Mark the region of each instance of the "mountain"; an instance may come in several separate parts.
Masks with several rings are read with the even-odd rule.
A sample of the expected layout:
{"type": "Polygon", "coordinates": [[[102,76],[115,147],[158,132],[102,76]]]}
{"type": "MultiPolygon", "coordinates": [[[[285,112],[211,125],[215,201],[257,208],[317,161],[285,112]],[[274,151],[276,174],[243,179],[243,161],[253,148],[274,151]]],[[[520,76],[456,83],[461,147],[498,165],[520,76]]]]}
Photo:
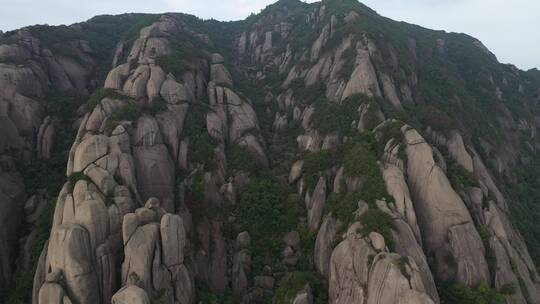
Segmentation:
{"type": "Polygon", "coordinates": [[[178,13],[101,16],[70,26],[32,26],[0,35],[0,259],[0,297],[7,303],[59,304],[64,303],[277,303],[540,303],[540,284],[536,265],[540,260],[540,169],[540,141],[535,131],[540,125],[540,75],[538,70],[523,71],[502,63],[476,39],[466,35],[435,31],[383,17],[355,0],[329,0],[308,4],[295,0],[281,0],[243,21],[221,22],[178,13]]]}

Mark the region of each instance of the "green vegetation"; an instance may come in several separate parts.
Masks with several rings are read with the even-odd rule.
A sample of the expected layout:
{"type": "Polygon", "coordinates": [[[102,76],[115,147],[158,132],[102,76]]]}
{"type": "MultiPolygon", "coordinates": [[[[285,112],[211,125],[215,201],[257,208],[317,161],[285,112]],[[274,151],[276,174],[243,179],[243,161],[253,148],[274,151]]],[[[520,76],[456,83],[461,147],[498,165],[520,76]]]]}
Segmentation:
{"type": "Polygon", "coordinates": [[[343,156],[344,172],[345,176],[361,178],[360,188],[353,192],[345,193],[332,193],[329,197],[325,207],[328,212],[330,212],[346,226],[354,220],[354,211],[357,210],[359,201],[363,201],[367,203],[369,207],[368,211],[361,216],[360,220],[365,228],[361,233],[368,233],[372,231],[378,232],[384,236],[387,243],[390,248],[393,246],[391,231],[394,227],[392,218],[388,215],[378,209],[376,205],[376,200],[382,199],[388,202],[392,201],[392,197],[387,192],[385,183],[381,175],[374,147],[375,141],[371,134],[363,133],[350,140],[345,146],[341,152],[343,156]]]}
{"type": "Polygon", "coordinates": [[[427,106],[423,107],[419,107],[417,112],[417,116],[419,120],[423,126],[430,126],[436,131],[445,133],[450,131],[456,129],[456,124],[454,120],[447,114],[440,110],[432,106],[427,106]]]}
{"type": "Polygon", "coordinates": [[[346,154],[344,158],[344,174],[351,177],[356,176],[361,176],[366,175],[371,177],[372,176],[380,175],[380,170],[377,161],[376,155],[362,144],[359,143],[353,146],[346,154]]]}
{"type": "Polygon", "coordinates": [[[323,151],[309,153],[304,156],[303,175],[304,181],[309,189],[314,189],[318,181],[320,176],[327,170],[331,169],[336,163],[337,158],[336,153],[330,150],[321,150],[323,151]]]}
{"type": "Polygon", "coordinates": [[[360,221],[363,226],[361,233],[366,234],[372,232],[378,232],[384,237],[386,244],[390,250],[394,250],[394,243],[392,234],[392,230],[395,229],[394,222],[391,216],[377,208],[370,208],[360,217],[360,221]]]}
{"type": "Polygon", "coordinates": [[[450,181],[453,188],[457,190],[477,186],[478,184],[473,174],[465,169],[460,165],[451,157],[445,157],[447,166],[447,175],[450,181]]]}
{"type": "Polygon", "coordinates": [[[172,53],[168,55],[160,56],[156,58],[156,63],[162,67],[166,73],[171,73],[178,77],[179,77],[184,73],[194,68],[198,62],[198,59],[204,59],[204,53],[200,50],[211,48],[202,42],[202,41],[187,34],[182,33],[172,39],[171,44],[172,53]]]}
{"type": "Polygon", "coordinates": [[[206,123],[206,114],[209,109],[207,104],[200,102],[196,102],[191,104],[189,112],[184,123],[183,137],[189,138],[189,155],[190,161],[198,163],[205,164],[208,168],[206,169],[212,168],[213,166],[214,147],[215,145],[214,141],[207,132],[206,123]]]}
{"type": "Polygon", "coordinates": [[[73,115],[77,109],[81,104],[80,100],[85,98],[79,94],[75,92],[61,92],[52,90],[47,93],[46,99],[47,103],[47,111],[48,115],[58,118],[67,118],[73,115]]]}
{"type": "Polygon", "coordinates": [[[447,284],[442,286],[439,290],[439,294],[441,298],[441,304],[452,304],[456,303],[465,304],[504,304],[504,297],[502,294],[491,288],[484,283],[473,289],[461,284],[447,284]]]}
{"type": "Polygon", "coordinates": [[[15,288],[9,291],[9,293],[6,298],[6,303],[13,304],[24,304],[32,302],[32,294],[33,280],[37,267],[39,257],[48,239],[52,225],[52,223],[56,202],[53,200],[48,203],[46,208],[42,215],[40,216],[35,224],[36,236],[33,247],[31,248],[29,265],[31,265],[29,269],[22,269],[22,261],[23,257],[19,257],[17,261],[18,271],[15,278],[15,288]]]}
{"type": "Polygon", "coordinates": [[[249,172],[255,172],[258,168],[257,164],[252,154],[248,151],[246,147],[240,146],[236,144],[228,144],[226,150],[227,160],[227,164],[229,169],[238,170],[249,172]]]}
{"type": "MultiPolygon", "coordinates": [[[[46,160],[32,157],[29,162],[24,162],[21,157],[15,157],[17,170],[22,174],[26,192],[31,195],[44,190],[45,199],[48,201],[46,209],[36,222],[33,228],[37,231],[35,242],[30,253],[30,265],[28,269],[23,269],[21,256],[17,261],[17,271],[15,275],[15,287],[5,297],[8,304],[31,303],[33,279],[39,256],[49,236],[56,202],[56,198],[62,187],[65,180],[65,170],[69,151],[75,136],[75,132],[71,127],[73,112],[80,104],[81,96],[73,92],[64,92],[50,91],[46,97],[47,103],[47,111],[56,127],[55,141],[51,153],[51,158],[46,160]]],[[[28,233],[31,226],[25,226],[25,231],[21,231],[21,235],[28,233]]],[[[77,179],[73,175],[71,185],[77,179]]],[[[0,294],[0,302],[3,300],[0,294]]]]}
{"type": "Polygon", "coordinates": [[[354,213],[358,207],[358,203],[361,199],[361,193],[358,191],[350,193],[331,193],[326,203],[325,208],[328,212],[332,212],[333,216],[340,220],[340,221],[345,224],[351,223],[354,219],[354,213]]]}
{"type": "Polygon", "coordinates": [[[538,203],[540,200],[540,157],[532,158],[527,167],[516,171],[516,182],[509,185],[512,202],[508,204],[510,211],[510,218],[513,224],[518,228],[526,243],[532,258],[536,263],[540,263],[540,223],[537,218],[540,218],[540,210],[538,203]]]}
{"type": "Polygon", "coordinates": [[[121,107],[114,109],[112,113],[108,116],[107,120],[106,129],[106,133],[111,131],[120,123],[124,121],[130,121],[135,122],[143,115],[154,116],[161,112],[167,111],[167,104],[161,97],[152,101],[150,105],[145,106],[141,108],[135,101],[130,99],[126,99],[124,104],[121,107]]]}
{"type": "Polygon", "coordinates": [[[289,86],[293,90],[295,99],[299,102],[303,104],[323,103],[327,102],[326,97],[326,87],[323,82],[319,82],[313,85],[306,87],[303,79],[299,78],[293,80],[289,86]]]}
{"type": "Polygon", "coordinates": [[[296,271],[288,274],[281,280],[275,293],[273,303],[276,304],[284,304],[291,303],[295,296],[305,288],[308,283],[313,293],[313,303],[318,304],[328,303],[327,288],[321,278],[315,272],[302,272],[296,271]]]}
{"type": "Polygon", "coordinates": [[[525,283],[522,277],[520,276],[518,276],[518,280],[520,288],[524,297],[528,304],[529,303],[531,302],[530,296],[527,285],[525,283]]]}
{"type": "Polygon", "coordinates": [[[358,120],[358,112],[357,110],[361,102],[356,99],[352,100],[348,99],[341,104],[336,103],[325,100],[325,101],[315,103],[315,111],[312,117],[312,123],[314,127],[324,134],[336,132],[343,136],[350,135],[355,128],[351,123],[358,120]]]}
{"type": "Polygon", "coordinates": [[[360,177],[363,181],[361,188],[363,200],[369,203],[373,203],[377,199],[386,199],[388,202],[392,200],[391,196],[387,193],[386,186],[381,174],[375,150],[375,141],[371,134],[364,133],[350,140],[344,148],[344,175],[352,177],[360,177]]]}
{"type": "Polygon", "coordinates": [[[204,199],[204,189],[203,176],[202,172],[197,172],[193,179],[191,186],[187,190],[186,196],[187,200],[187,205],[189,206],[194,218],[199,220],[205,213],[205,207],[208,207],[203,205],[204,199]]]}
{"type": "Polygon", "coordinates": [[[399,156],[404,162],[407,158],[405,154],[405,148],[403,144],[404,137],[401,131],[402,125],[403,127],[403,122],[399,121],[392,121],[394,122],[386,123],[380,130],[382,137],[378,140],[376,149],[377,155],[379,157],[383,155],[385,147],[389,140],[393,138],[395,142],[400,144],[399,156]]]}
{"type": "Polygon", "coordinates": [[[137,120],[142,114],[142,113],[138,106],[133,102],[128,102],[120,108],[116,109],[112,112],[108,118],[111,123],[117,123],[123,121],[137,121],[137,120]]]}
{"type": "Polygon", "coordinates": [[[215,293],[211,291],[207,285],[203,282],[197,281],[195,285],[196,289],[196,295],[197,303],[212,304],[232,304],[237,303],[235,299],[231,294],[227,293],[215,293]]]}
{"type": "Polygon", "coordinates": [[[515,285],[511,283],[508,283],[500,287],[500,289],[499,292],[504,295],[511,295],[515,294],[516,290],[516,286],[515,285]]]}
{"type": "Polygon", "coordinates": [[[356,64],[355,64],[357,52],[355,47],[351,46],[344,51],[342,55],[342,59],[344,62],[344,64],[339,72],[339,77],[343,79],[348,80],[351,76],[355,68],[356,64]]]}
{"type": "Polygon", "coordinates": [[[298,202],[294,201],[288,200],[288,189],[276,182],[273,177],[265,176],[259,176],[252,181],[242,189],[234,212],[237,218],[241,231],[247,231],[250,233],[252,244],[253,267],[254,273],[258,273],[264,265],[264,260],[267,257],[273,260],[278,259],[283,248],[282,239],[283,235],[296,227],[298,214],[298,202]]]}
{"type": "Polygon", "coordinates": [[[108,88],[102,88],[95,90],[90,97],[89,97],[87,102],[89,110],[92,110],[96,105],[100,103],[102,99],[107,98],[122,100],[131,100],[131,98],[116,90],[108,88]]]}
{"type": "Polygon", "coordinates": [[[68,193],[72,193],[76,184],[79,180],[83,180],[88,182],[92,182],[92,180],[86,175],[82,172],[73,172],[68,178],[68,193]]]}
{"type": "Polygon", "coordinates": [[[489,243],[490,234],[487,228],[483,225],[476,222],[476,219],[475,222],[475,227],[478,227],[477,228],[485,249],[485,257],[490,273],[495,273],[496,269],[496,257],[494,252],[489,243]]]}
{"type": "Polygon", "coordinates": [[[96,61],[96,66],[95,71],[99,84],[103,83],[106,75],[110,69],[110,64],[114,55],[115,46],[119,41],[123,41],[127,42],[126,49],[128,53],[132,43],[138,35],[141,28],[145,26],[149,25],[158,19],[160,15],[142,14],[131,14],[114,15],[105,15],[97,16],[86,21],[68,26],[62,25],[58,26],[38,25],[28,27],[32,34],[39,38],[42,43],[53,51],[53,53],[63,55],[81,63],[87,64],[79,54],[75,47],[79,40],[88,41],[93,52],[93,57],[96,61]]]}

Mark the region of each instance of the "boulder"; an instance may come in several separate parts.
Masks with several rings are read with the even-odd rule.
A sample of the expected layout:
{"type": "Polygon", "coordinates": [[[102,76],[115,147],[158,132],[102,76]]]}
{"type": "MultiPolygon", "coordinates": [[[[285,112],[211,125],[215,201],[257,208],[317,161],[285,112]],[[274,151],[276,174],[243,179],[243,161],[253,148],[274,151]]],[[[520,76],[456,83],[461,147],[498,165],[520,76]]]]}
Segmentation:
{"type": "Polygon", "coordinates": [[[165,146],[161,144],[152,146],[137,146],[134,150],[135,170],[137,177],[138,190],[141,195],[143,200],[153,197],[157,197],[162,202],[162,206],[167,212],[172,212],[174,208],[173,204],[174,192],[174,165],[165,146]]]}
{"type": "Polygon", "coordinates": [[[74,159],[73,164],[73,172],[80,172],[84,170],[88,165],[96,161],[100,158],[106,155],[108,151],[109,142],[109,138],[104,135],[91,135],[82,141],[77,147],[75,151],[74,159]]]}
{"type": "Polygon", "coordinates": [[[123,90],[125,94],[137,100],[147,98],[147,83],[150,76],[150,67],[147,65],[139,65],[133,73],[129,77],[124,84],[123,90]]]}
{"type": "Polygon", "coordinates": [[[367,95],[371,97],[381,97],[381,93],[378,82],[375,70],[371,61],[369,52],[359,41],[356,48],[357,53],[356,60],[356,65],[346,86],[341,98],[342,101],[351,96],[359,93],[367,95]]]}
{"type": "Polygon", "coordinates": [[[129,74],[129,63],[124,63],[114,68],[109,72],[107,76],[104,84],[104,88],[116,89],[118,90],[122,89],[123,85],[123,83],[128,76],[129,74]]]}
{"type": "Polygon", "coordinates": [[[380,234],[376,232],[370,232],[368,236],[370,240],[371,244],[375,250],[380,251],[384,251],[386,247],[385,241],[383,236],[380,234]]]}
{"type": "Polygon", "coordinates": [[[179,83],[169,74],[166,79],[163,83],[161,87],[160,93],[163,99],[169,104],[176,104],[189,101],[191,98],[189,92],[183,84],[179,83]]]}
{"type": "Polygon", "coordinates": [[[248,291],[249,285],[249,280],[251,269],[251,255],[247,249],[243,249],[236,253],[233,259],[232,270],[232,286],[233,292],[237,295],[244,295],[248,291]]]}
{"type": "Polygon", "coordinates": [[[141,287],[149,293],[152,289],[152,266],[154,254],[159,240],[159,224],[155,223],[151,223],[137,228],[133,233],[125,245],[124,250],[125,257],[122,266],[122,281],[125,285],[129,276],[136,275],[140,281],[141,287]]]}
{"type": "Polygon", "coordinates": [[[463,142],[462,136],[456,131],[452,131],[447,141],[447,145],[448,151],[454,160],[461,166],[468,171],[472,173],[474,169],[473,165],[473,161],[471,157],[467,151],[463,142]]]}
{"type": "Polygon", "coordinates": [[[111,304],[150,304],[151,302],[147,294],[144,289],[140,288],[135,285],[131,285],[122,288],[116,293],[114,295],[111,300],[111,304]]]}
{"type": "Polygon", "coordinates": [[[184,248],[186,244],[186,237],[182,219],[179,215],[166,214],[162,218],[160,227],[162,250],[163,248],[163,262],[165,266],[170,267],[182,264],[184,260],[184,248]]]}
{"type": "MultiPolygon", "coordinates": [[[[460,251],[465,255],[453,256],[459,251],[451,250],[448,245],[450,229],[454,226],[472,222],[472,218],[460,197],[451,186],[449,181],[442,169],[436,164],[433,158],[433,152],[431,148],[417,131],[404,126],[403,130],[407,144],[407,169],[408,179],[415,203],[415,208],[426,249],[434,253],[437,267],[437,275],[439,279],[456,279],[455,266],[452,261],[467,260],[473,261],[484,260],[480,265],[485,265],[485,260],[481,248],[483,248],[478,232],[472,227],[468,230],[472,235],[468,240],[472,242],[467,244],[472,250],[460,251]]],[[[479,271],[470,275],[470,279],[460,283],[480,282],[485,279],[485,271],[479,271]]],[[[465,278],[461,275],[460,279],[465,278]]],[[[480,270],[485,267],[481,266],[480,270]]]]}
{"type": "Polygon", "coordinates": [[[291,167],[291,169],[289,175],[289,179],[288,177],[289,184],[293,184],[294,183],[301,177],[302,173],[303,166],[304,162],[303,160],[298,160],[300,161],[296,161],[291,167]]]}
{"type": "Polygon", "coordinates": [[[210,80],[216,84],[225,85],[231,87],[232,87],[233,84],[232,77],[226,67],[222,64],[213,64],[211,65],[210,74],[210,80]]]}
{"type": "Polygon", "coordinates": [[[413,260],[418,267],[420,277],[421,277],[424,287],[426,293],[437,303],[440,302],[432,272],[428,264],[427,259],[421,246],[417,240],[410,226],[403,220],[397,217],[394,221],[395,228],[392,232],[394,241],[394,248],[395,252],[402,256],[413,260]]]}
{"type": "Polygon", "coordinates": [[[314,255],[315,265],[320,274],[324,277],[328,277],[329,273],[329,266],[330,260],[332,253],[333,246],[340,226],[338,222],[330,215],[326,215],[320,228],[317,234],[314,251],[314,255]]]}
{"type": "Polygon", "coordinates": [[[326,200],[326,180],[324,177],[320,177],[318,182],[312,194],[311,198],[306,201],[306,205],[308,222],[308,226],[311,231],[317,231],[319,227],[321,221],[326,200]]]}
{"type": "Polygon", "coordinates": [[[149,104],[153,104],[151,103],[160,96],[161,87],[165,80],[165,72],[159,66],[155,65],[150,65],[150,76],[146,85],[146,88],[149,104]]]}
{"type": "Polygon", "coordinates": [[[98,280],[95,267],[95,249],[91,246],[91,242],[89,234],[85,228],[79,225],[73,224],[61,225],[53,230],[48,247],[48,252],[47,257],[49,266],[47,268],[53,271],[59,270],[63,273],[65,280],[66,290],[74,302],[79,303],[97,303],[99,298],[99,293],[94,292],[98,290],[98,280]]]}
{"type": "Polygon", "coordinates": [[[330,260],[329,275],[329,303],[334,304],[347,304],[364,303],[368,295],[366,290],[364,289],[368,282],[369,274],[369,270],[371,266],[370,257],[374,257],[376,253],[366,241],[353,233],[337,245],[333,252],[330,260]]]}
{"type": "Polygon", "coordinates": [[[411,199],[408,185],[407,185],[403,171],[396,165],[388,163],[384,163],[382,166],[382,175],[385,182],[387,191],[393,197],[397,212],[405,219],[413,231],[416,239],[419,244],[422,244],[422,241],[412,200],[411,199]]]}
{"type": "Polygon", "coordinates": [[[41,287],[39,292],[38,299],[39,303],[50,304],[68,304],[64,301],[64,297],[68,297],[60,284],[55,282],[45,282],[41,287]]]}
{"type": "Polygon", "coordinates": [[[163,143],[163,141],[160,130],[157,120],[153,117],[148,115],[144,115],[139,117],[137,121],[137,127],[134,132],[132,137],[132,141],[135,146],[152,146],[163,143]]]}
{"type": "Polygon", "coordinates": [[[453,256],[457,265],[457,280],[469,286],[475,286],[481,283],[485,283],[490,282],[490,277],[487,263],[485,260],[485,250],[482,241],[473,224],[471,222],[459,225],[453,226],[449,229],[449,233],[448,237],[453,256]]]}
{"type": "Polygon", "coordinates": [[[376,304],[397,303],[402,295],[412,289],[421,292],[425,291],[423,285],[418,273],[417,268],[413,261],[392,253],[379,253],[374,259],[370,272],[368,287],[367,286],[368,298],[367,304],[376,304]]]}

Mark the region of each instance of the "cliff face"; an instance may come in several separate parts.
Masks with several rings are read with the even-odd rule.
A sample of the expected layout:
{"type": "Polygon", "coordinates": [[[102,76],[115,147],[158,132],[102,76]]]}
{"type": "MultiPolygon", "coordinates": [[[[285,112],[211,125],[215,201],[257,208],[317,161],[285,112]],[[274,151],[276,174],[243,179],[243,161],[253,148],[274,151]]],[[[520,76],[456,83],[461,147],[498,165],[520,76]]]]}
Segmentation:
{"type": "Polygon", "coordinates": [[[521,167],[527,166],[540,146],[536,135],[540,81],[535,71],[525,72],[501,64],[476,40],[467,36],[437,32],[383,18],[356,1],[336,0],[311,4],[282,0],[244,21],[223,23],[180,14],[110,17],[64,28],[30,28],[3,35],[0,47],[3,135],[0,203],[5,224],[0,235],[0,279],[7,287],[17,276],[16,292],[9,297],[12,302],[31,298],[33,303],[326,303],[540,303],[538,273],[524,240],[509,218],[520,203],[512,193],[521,167]],[[36,158],[65,174],[57,198],[47,203],[48,192],[39,169],[25,173],[36,158]],[[58,144],[67,125],[77,129],[69,149],[58,144]],[[43,32],[71,33],[60,49],[43,32]],[[105,41],[96,33],[116,23],[124,25],[105,41]],[[14,261],[16,255],[33,247],[43,248],[41,254],[14,261]],[[33,290],[23,286],[23,275],[34,268],[33,290]],[[67,164],[48,161],[60,153],[67,164]],[[22,162],[15,162],[17,155],[25,155],[22,162]]]}

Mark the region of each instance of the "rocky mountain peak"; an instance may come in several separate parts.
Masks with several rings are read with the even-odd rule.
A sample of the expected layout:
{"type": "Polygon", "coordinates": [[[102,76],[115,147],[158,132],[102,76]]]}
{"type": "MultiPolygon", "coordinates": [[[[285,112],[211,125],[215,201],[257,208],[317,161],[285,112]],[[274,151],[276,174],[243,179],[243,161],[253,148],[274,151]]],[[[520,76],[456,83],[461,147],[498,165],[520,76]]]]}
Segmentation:
{"type": "Polygon", "coordinates": [[[0,210],[3,227],[0,236],[0,286],[8,302],[59,303],[447,303],[539,303],[540,291],[537,271],[538,247],[533,223],[536,174],[521,170],[537,165],[538,94],[540,79],[533,71],[524,72],[502,64],[473,37],[434,31],[386,19],[354,0],[332,0],[309,4],[293,0],[281,0],[241,22],[220,22],[183,14],[99,16],[73,26],[35,26],[0,35],[0,210]]]}

